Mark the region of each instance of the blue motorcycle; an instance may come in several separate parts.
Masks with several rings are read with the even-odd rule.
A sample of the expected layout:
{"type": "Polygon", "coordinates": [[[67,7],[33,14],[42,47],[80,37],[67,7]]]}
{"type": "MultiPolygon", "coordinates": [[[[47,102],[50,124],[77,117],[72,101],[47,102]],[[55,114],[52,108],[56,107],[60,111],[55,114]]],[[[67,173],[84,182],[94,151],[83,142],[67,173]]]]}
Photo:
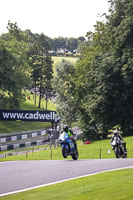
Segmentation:
{"type": "Polygon", "coordinates": [[[71,156],[73,160],[77,160],[78,158],[78,149],[76,148],[75,147],[73,140],[67,135],[69,134],[64,132],[60,134],[59,138],[59,142],[61,146],[62,150],[62,154],[64,158],[66,158],[70,155],[71,156]]]}

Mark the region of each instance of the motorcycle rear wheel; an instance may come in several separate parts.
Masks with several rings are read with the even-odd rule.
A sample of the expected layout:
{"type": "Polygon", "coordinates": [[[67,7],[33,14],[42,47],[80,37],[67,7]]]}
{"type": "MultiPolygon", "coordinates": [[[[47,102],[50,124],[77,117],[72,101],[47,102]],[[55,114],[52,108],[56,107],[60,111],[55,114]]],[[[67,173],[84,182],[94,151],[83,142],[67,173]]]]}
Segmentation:
{"type": "Polygon", "coordinates": [[[123,156],[121,157],[123,158],[127,158],[127,152],[124,152],[123,156]]]}

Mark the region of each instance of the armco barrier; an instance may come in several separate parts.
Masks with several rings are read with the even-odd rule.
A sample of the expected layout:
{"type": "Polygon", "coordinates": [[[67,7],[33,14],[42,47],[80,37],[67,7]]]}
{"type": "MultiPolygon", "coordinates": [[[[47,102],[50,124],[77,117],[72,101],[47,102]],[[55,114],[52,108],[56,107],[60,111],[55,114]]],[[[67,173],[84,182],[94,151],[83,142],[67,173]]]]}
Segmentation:
{"type": "Polygon", "coordinates": [[[51,139],[53,143],[58,137],[59,136],[59,132],[55,130],[51,130],[39,129],[41,130],[28,131],[16,133],[4,134],[0,135],[0,151],[3,151],[15,149],[19,148],[24,147],[35,145],[42,144],[48,141],[50,137],[51,136],[52,136],[51,139]],[[34,141],[32,141],[33,139],[34,137],[34,141]],[[42,138],[43,136],[43,140],[42,138]],[[31,142],[30,140],[31,138],[31,142]],[[29,141],[26,141],[27,140],[29,141]],[[20,142],[17,142],[18,141],[20,142]]]}
{"type": "Polygon", "coordinates": [[[1,134],[0,137],[0,144],[8,142],[13,141],[21,140],[31,138],[45,135],[50,133],[50,130],[40,129],[41,130],[28,131],[13,133],[5,134],[1,134]]]}

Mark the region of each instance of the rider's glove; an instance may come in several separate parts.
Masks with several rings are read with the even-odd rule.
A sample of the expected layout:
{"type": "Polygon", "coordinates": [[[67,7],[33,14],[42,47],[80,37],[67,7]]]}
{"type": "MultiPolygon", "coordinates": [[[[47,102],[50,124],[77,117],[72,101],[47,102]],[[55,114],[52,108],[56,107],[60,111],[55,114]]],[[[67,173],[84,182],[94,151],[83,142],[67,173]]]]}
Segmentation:
{"type": "Polygon", "coordinates": [[[73,139],[73,136],[70,136],[70,139],[73,139]]]}

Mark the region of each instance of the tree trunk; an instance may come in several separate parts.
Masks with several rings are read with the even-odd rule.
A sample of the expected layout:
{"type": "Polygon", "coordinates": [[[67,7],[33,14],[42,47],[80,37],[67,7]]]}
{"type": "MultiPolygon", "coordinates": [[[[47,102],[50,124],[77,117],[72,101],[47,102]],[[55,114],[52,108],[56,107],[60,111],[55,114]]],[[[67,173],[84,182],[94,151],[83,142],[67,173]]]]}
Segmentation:
{"type": "Polygon", "coordinates": [[[47,96],[45,100],[46,100],[46,110],[47,112],[48,101],[47,96]]]}
{"type": "Polygon", "coordinates": [[[40,89],[39,101],[38,108],[42,107],[41,106],[41,91],[40,89]]]}
{"type": "Polygon", "coordinates": [[[36,106],[36,102],[37,90],[36,91],[37,87],[36,89],[36,82],[35,84],[35,101],[34,105],[36,106]]]}

